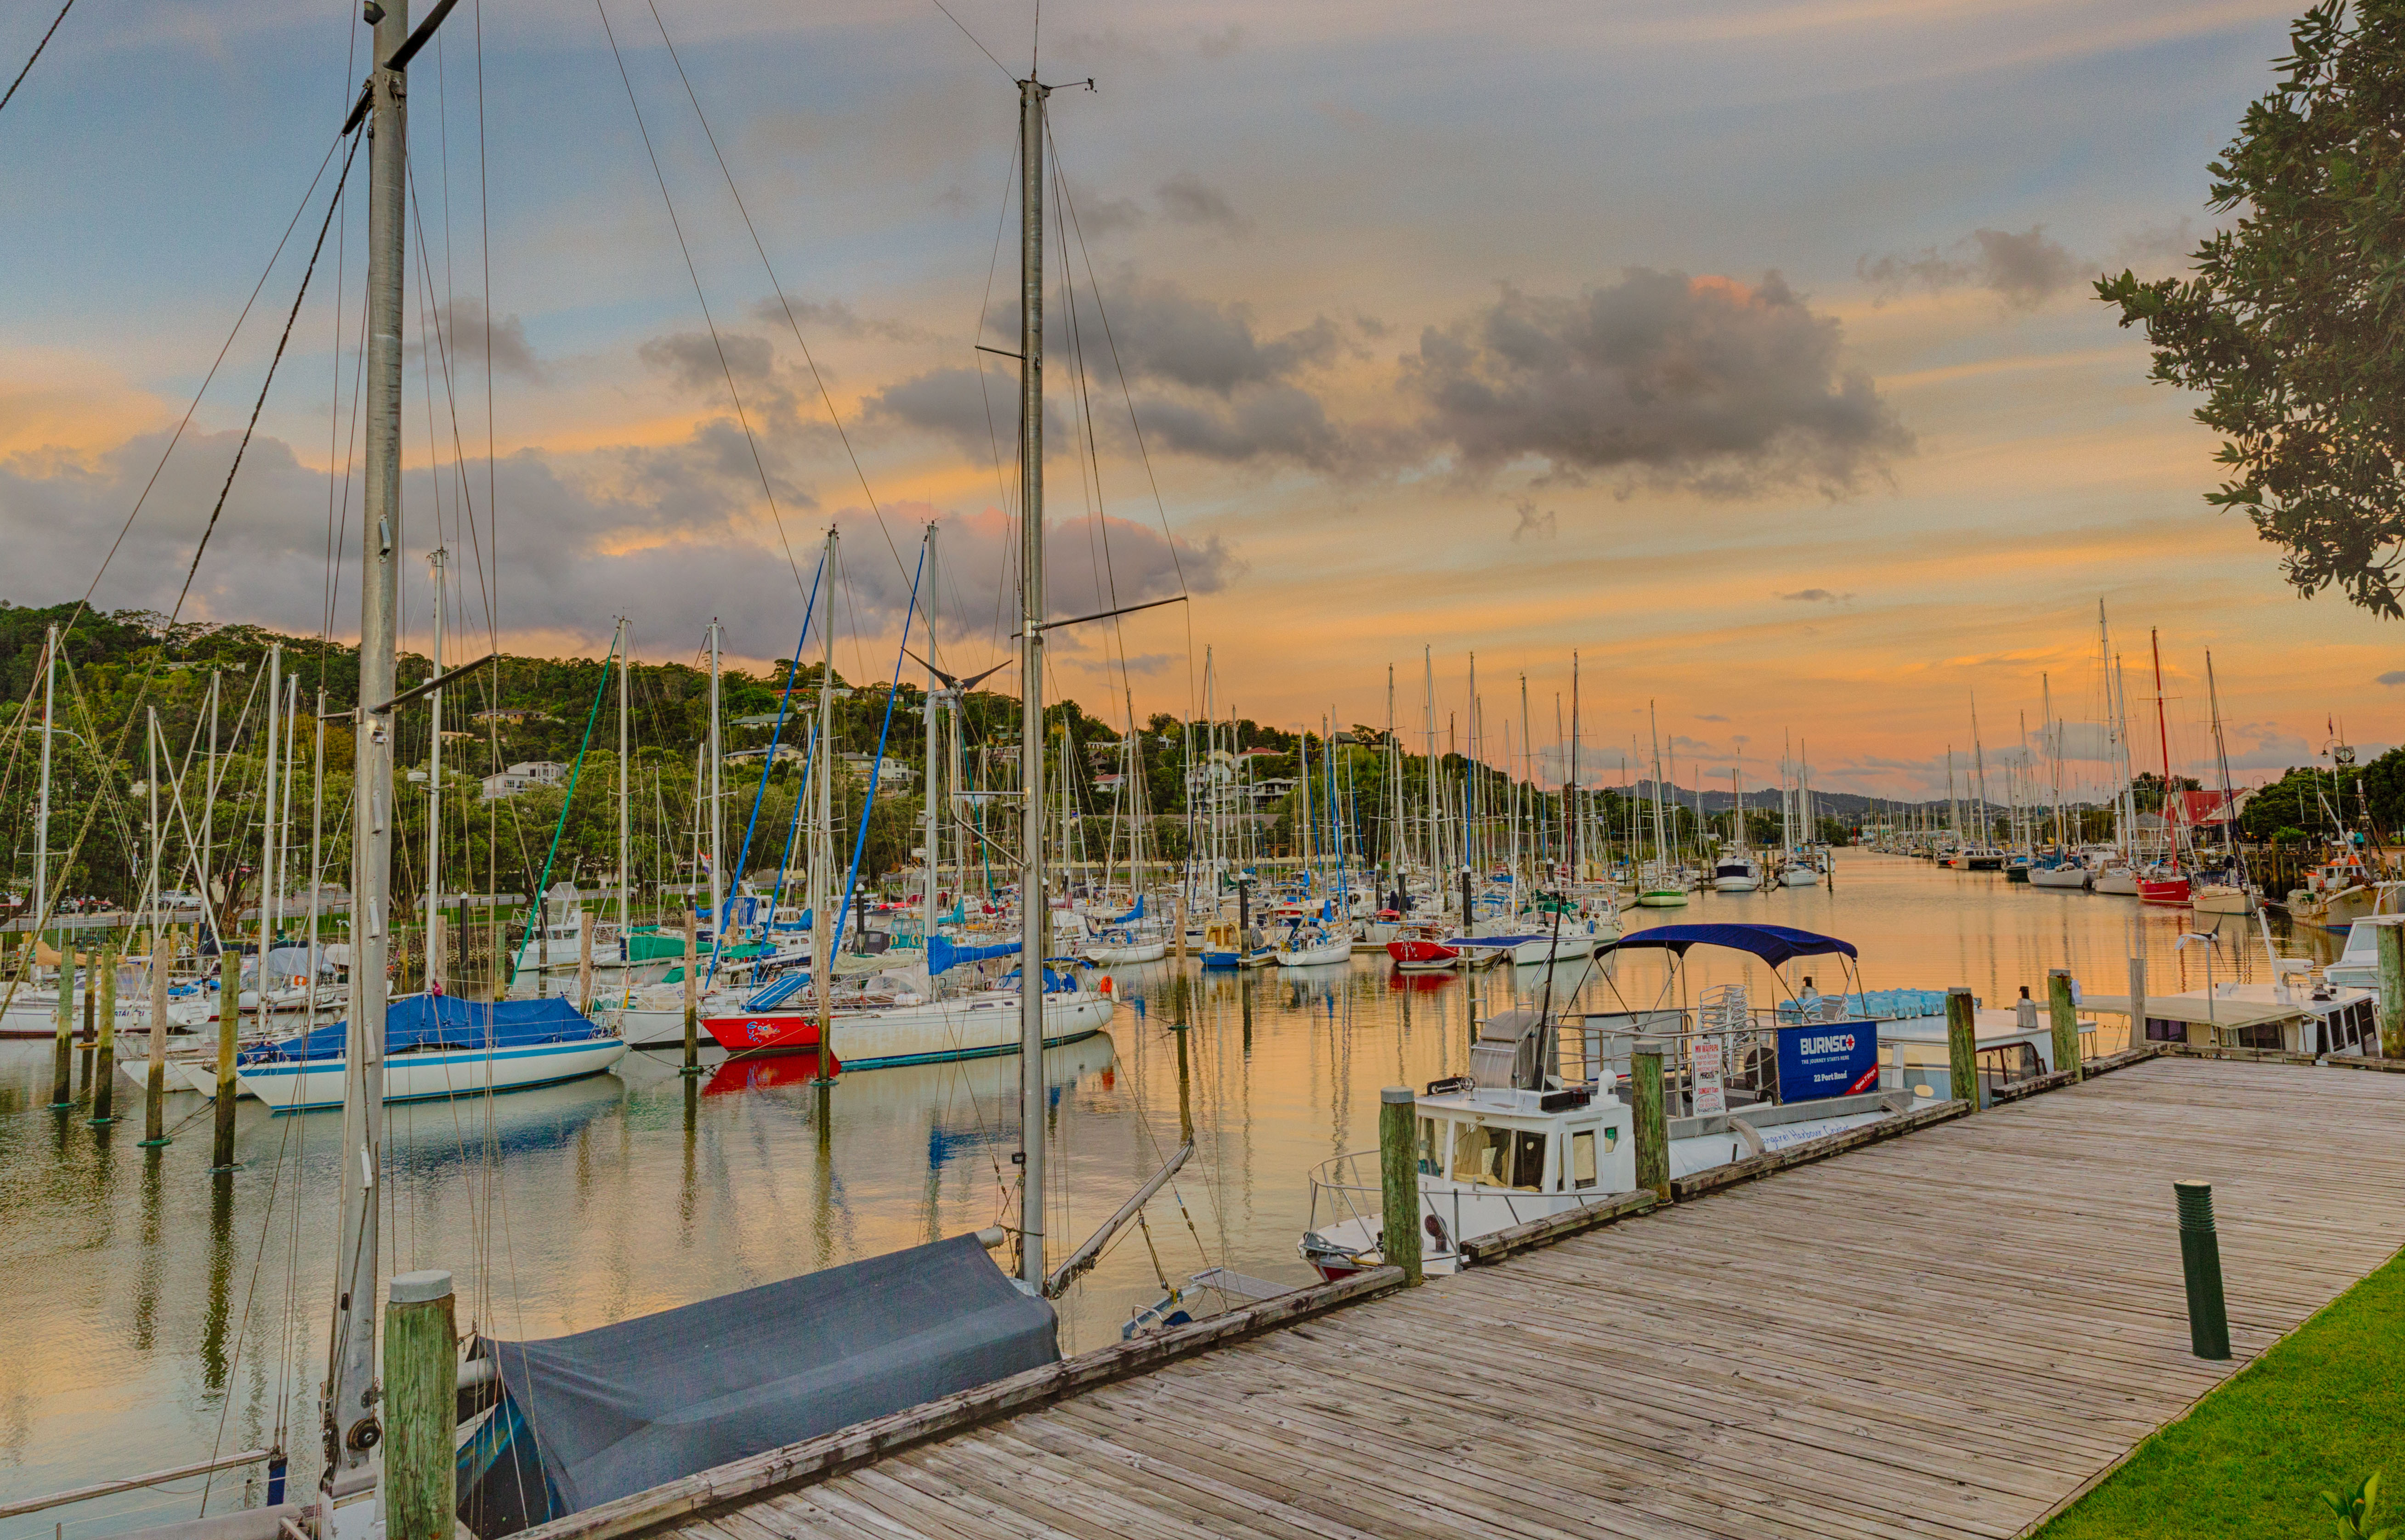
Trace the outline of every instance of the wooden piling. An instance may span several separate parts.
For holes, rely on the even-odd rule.
[[[56,1032],[51,1108],[63,1108],[72,1105],[73,1018],[75,989],[75,970],[71,955],[63,952],[57,969]]]
[[[454,1540],[457,1503],[454,1430],[457,1422],[457,1370],[453,1279],[448,1271],[424,1270],[397,1275],[388,1285],[383,1360],[384,1428],[382,1494],[386,1540]]]
[[[2074,1071],[2078,1078],[2083,1078],[2076,1008],[2073,999],[2073,976],[2067,969],[2049,970],[2047,981],[2055,1070]]]
[[[688,903],[684,916],[684,953],[682,970],[683,976],[684,1040],[682,1075],[696,1075],[701,1071],[698,1063],[698,955],[696,917]],[[813,959],[813,967],[821,966],[820,959]]]
[[[215,1118],[211,1169],[227,1170],[234,1166],[233,1153],[236,1102],[238,1095],[235,1069],[240,1012],[240,953],[221,945]]]
[[[151,953],[149,988],[150,1009],[149,1056],[147,1072],[145,1112],[145,1137],[140,1145],[147,1148],[162,1147],[171,1141],[164,1128],[165,1063],[168,1020],[169,960],[173,946],[172,932],[162,944],[156,930]]]
[[[1948,991],[1946,1005],[1948,1031],[1950,1098],[1967,1101],[1975,1112],[1986,1104],[1977,1086],[1975,1001],[1968,987],[1954,987]]]
[[[1666,1043],[1660,1039],[1650,1038],[1638,1040],[1631,1054],[1630,1101],[1634,1121],[1636,1180],[1638,1188],[1653,1190],[1660,1201],[1669,1202],[1671,1183],[1663,1075]]]
[[[2382,1056],[2389,1058],[2405,1057],[2405,926],[2375,926],[2379,987],[2378,995],[2378,1019]]]
[[[89,1126],[105,1127],[116,1121],[113,1113],[115,1066],[116,952],[104,949],[98,960],[96,1057],[93,1085],[93,1105]]]
[[[1415,1285],[1423,1281],[1420,1203],[1416,1145],[1415,1098],[1407,1085],[1381,1089],[1380,1142],[1383,1209],[1382,1255],[1385,1264],[1401,1268],[1407,1284]]]

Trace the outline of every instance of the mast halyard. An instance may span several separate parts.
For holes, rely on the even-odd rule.
[[[401,542],[401,455],[406,155],[405,68],[390,67],[410,37],[408,0],[382,0],[365,13],[373,19],[367,133],[370,136],[370,251],[359,662],[355,734],[356,826],[351,914],[352,967],[345,1064],[342,1205],[325,1404],[326,1482],[367,1463],[381,1438],[375,1365],[385,1020],[387,1002],[387,919],[392,847],[393,758],[389,703],[396,694],[398,556]]]
[[[1022,219],[1020,433],[1020,873],[1021,943],[1020,970],[1021,1131],[1022,1147],[1020,1279],[1029,1291],[1040,1294],[1046,1283],[1043,1035],[1044,973],[1048,910],[1045,872],[1043,777],[1044,539],[1042,404],[1044,120],[1048,89],[1031,77],[1019,82]]]

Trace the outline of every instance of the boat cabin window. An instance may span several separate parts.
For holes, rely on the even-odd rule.
[[[2148,1016],[2145,1025],[2145,1039],[2150,1042],[2186,1043],[2187,1029],[2185,1023]]]
[[[2279,1050],[2285,1046],[2283,1030],[2280,1023],[2274,1022],[2237,1029],[2233,1034],[2235,1045],[2247,1048]]]
[[[1542,1133],[1464,1124],[1458,1127],[1455,1140],[1452,1177],[1457,1182],[1533,1191],[1540,1190],[1543,1177],[1545,1137]]]
[[[1580,1130],[1572,1133],[1570,1144],[1570,1185],[1574,1188],[1585,1188],[1595,1186],[1597,1181],[1596,1133],[1593,1130]]]
[[[1418,1121],[1417,1167],[1420,1175],[1441,1175],[1443,1149],[1443,1120],[1421,1116]]]

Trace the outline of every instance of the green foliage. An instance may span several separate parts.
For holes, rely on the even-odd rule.
[[[2398,1533],[2394,1528],[2384,1527],[2373,1532],[2365,1528],[2372,1508],[2376,1505],[2380,1477],[2376,1471],[2360,1479],[2344,1497],[2330,1491],[2320,1493],[2320,1500],[2336,1516],[2339,1540],[2390,1540]]]
[[[2207,503],[2247,511],[2263,539],[2282,548],[2287,581],[2307,596],[2336,584],[2353,603],[2392,619],[2404,614],[2394,581],[2405,529],[2405,5],[2396,0],[2325,0],[2295,21],[2276,88],[2248,106],[2237,136],[2209,168],[2212,209],[2240,217],[2193,253],[2193,277],[2141,282],[2130,272],[2097,281],[2098,298],[2120,310],[2120,325],[2143,327],[2155,354],[2151,378],[2205,393],[2195,417],[2225,437],[2218,458],[2231,472]]]
[[[2335,775],[2328,769],[2305,766],[2290,768],[2281,778],[2263,787],[2248,799],[2239,819],[2243,831],[2250,837],[2279,839],[2283,830],[2293,830],[2299,842],[2314,835],[2335,840],[2360,819],[2361,805],[2357,789],[2361,772],[2354,767],[2342,768]]]

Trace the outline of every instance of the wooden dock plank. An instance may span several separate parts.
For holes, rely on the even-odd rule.
[[[662,1530],[678,1540],[1002,1535],[1149,1540],[1591,1535],[1701,1540],[1827,1536],[1841,1540],[2001,1540],[2023,1533],[2138,1442],[2405,1242],[2405,1076],[2345,1075],[2302,1066],[2167,1057],[1671,1206],[885,1456],[874,1463]],[[2189,1355],[2171,1181],[2190,1176],[2215,1183],[2236,1357],[2215,1365]]]

